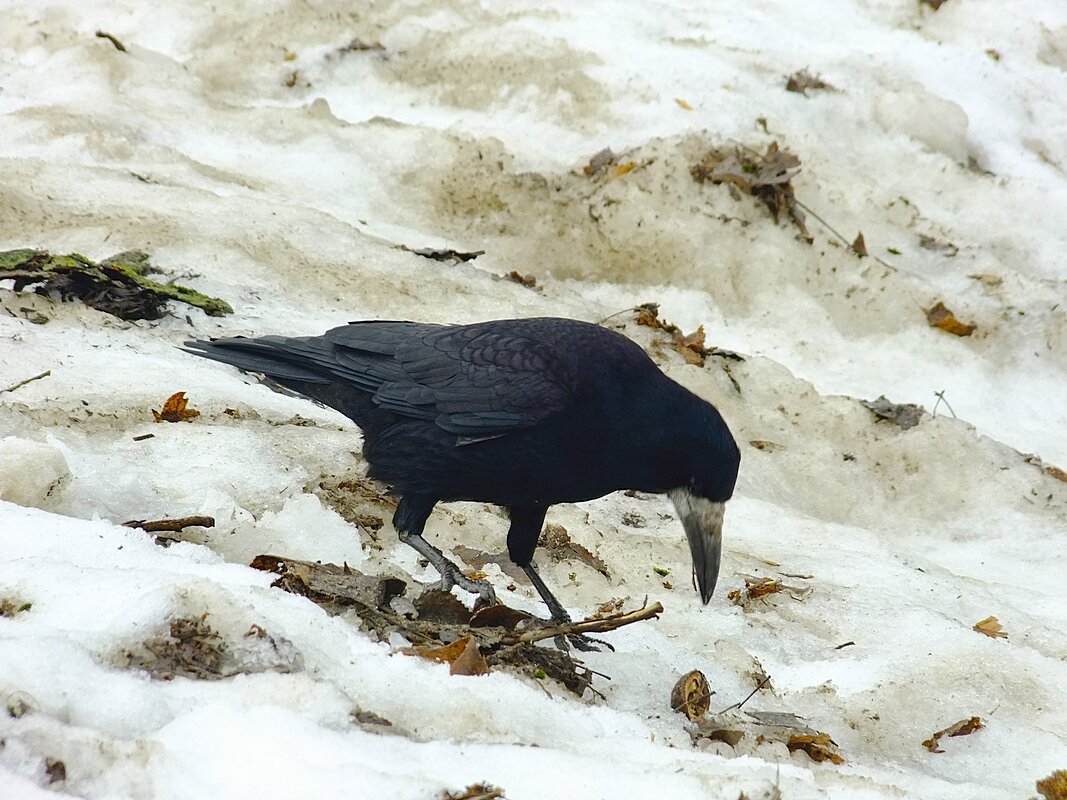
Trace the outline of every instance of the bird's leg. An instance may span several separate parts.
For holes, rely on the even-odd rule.
[[[467,591],[477,595],[481,601],[489,605],[496,604],[495,592],[488,581],[471,579],[464,576],[458,566],[446,557],[443,552],[424,539],[422,535],[426,521],[436,502],[433,498],[419,496],[405,495],[401,500],[394,515],[393,523],[400,541],[412,547],[430,562],[441,576],[438,588],[448,593],[455,584]]]
[[[529,506],[508,506],[511,523],[507,539],[509,555],[512,561],[522,568],[548,608],[553,622],[558,624],[571,622],[571,618],[560,602],[550,591],[533,566],[532,559],[547,512],[547,506]],[[612,649],[611,644],[581,635],[573,634],[568,637],[573,645],[578,649],[586,651],[598,651],[597,644],[602,644]],[[557,637],[555,641],[559,649],[566,649],[566,643],[563,637]]]
[[[524,571],[548,608],[553,622],[560,624],[573,622],[570,615],[550,590],[536,571],[532,563],[522,567]],[[588,652],[601,650],[597,645],[603,645],[614,651],[614,649],[609,643],[595,638],[579,634],[571,634],[567,637],[576,649]],[[559,647],[563,637],[557,637],[556,643]],[[562,645],[559,649],[566,649]]]

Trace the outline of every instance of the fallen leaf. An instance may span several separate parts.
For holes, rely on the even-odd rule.
[[[48,757],[45,761],[45,770],[48,786],[60,783],[65,782],[67,775],[64,762],[58,759]]]
[[[1067,483],[1067,472],[1055,466],[1047,465],[1043,469],[1046,474],[1062,482]]]
[[[188,407],[188,401],[183,390],[171,395],[165,402],[161,411],[151,410],[156,423],[189,421],[200,416],[200,412]]]
[[[532,289],[536,288],[537,280],[534,275],[522,274],[515,270],[513,270],[504,276],[506,279],[519,284],[527,288]]]
[[[918,425],[925,410],[921,405],[911,404],[894,404],[883,395],[872,401],[859,401],[863,405],[874,413],[879,419],[893,422],[903,429],[908,429]]]
[[[511,608],[502,604],[497,604],[479,609],[470,618],[469,624],[471,628],[482,627],[500,627],[512,632],[520,622],[534,618],[529,613]]]
[[[920,0],[921,3],[930,6],[935,12],[948,0]]]
[[[980,621],[973,626],[974,630],[992,638],[1008,638],[1008,634],[1002,630],[1002,626],[995,616],[990,616]]]
[[[705,675],[698,670],[693,670],[682,676],[673,687],[671,694],[671,709],[676,712],[684,714],[689,720],[694,721],[704,716],[710,708],[710,700],[713,693]]]
[[[634,169],[637,165],[636,162],[629,161],[615,166],[612,171],[612,177],[619,177],[628,173]]]
[[[1046,800],[1067,800],[1067,770],[1057,770],[1047,777],[1036,782],[1036,791]]]
[[[713,149],[698,163],[689,168],[692,177],[699,182],[725,183],[750,194],[763,201],[777,223],[781,214],[785,211],[809,244],[813,241],[805,226],[805,217],[796,202],[791,180],[800,170],[800,160],[789,151],[780,149],[777,142],[772,142],[762,155],[751,150],[738,147],[731,153]]]
[[[867,257],[868,253],[862,232],[861,231],[851,245],[851,249],[858,257]]]
[[[432,622],[457,625],[468,624],[471,618],[471,612],[460,600],[450,593],[435,588],[431,588],[421,593],[413,602],[420,619]]]
[[[693,110],[691,104],[685,100],[681,98],[675,98],[676,104],[681,108],[685,110]]]
[[[790,752],[802,749],[814,762],[822,762],[828,760],[837,765],[843,764],[845,760],[837,751],[837,746],[827,733],[820,732],[812,735],[806,734],[799,734],[791,736],[786,743]]]
[[[744,606],[747,602],[764,596],[781,592],[783,588],[782,582],[776,579],[766,578],[762,579],[745,577],[745,589],[734,590],[728,593],[727,598],[736,605]]]
[[[401,652],[411,655],[416,655],[425,659],[440,663],[448,663],[450,667],[450,673],[456,675],[477,675],[488,674],[489,668],[474,639],[470,636],[464,636],[449,644],[441,646],[419,646],[404,648]]]
[[[923,746],[933,753],[941,753],[945,751],[939,748],[939,740],[944,736],[954,737],[968,735],[985,726],[980,717],[974,716],[968,719],[961,720],[946,728],[935,733],[928,739],[922,742]]]
[[[928,323],[931,327],[935,327],[957,336],[970,336],[976,328],[976,325],[964,323],[957,319],[951,311],[945,305],[940,301],[925,311]]]

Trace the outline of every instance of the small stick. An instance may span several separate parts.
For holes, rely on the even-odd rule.
[[[0,393],[8,392],[12,392],[34,381],[47,377],[51,375],[51,370],[47,370],[33,377],[31,377],[4,389],[0,389]]]
[[[149,521],[143,520],[131,520],[122,524],[126,527],[137,528],[150,532],[181,532],[184,528],[195,526],[209,528],[214,527],[215,521],[213,517],[207,516],[191,516],[182,518],[153,520]]]
[[[121,41],[112,35],[103,31],[98,30],[95,34],[96,37],[105,39],[111,42],[115,48],[121,52],[127,52],[126,48]]]
[[[943,401],[955,420],[957,417],[954,411],[945,397],[945,389],[934,393],[934,394],[938,399],[932,411],[932,416],[936,418],[936,413],[938,406]]]
[[[522,643],[531,643],[545,639],[591,632],[607,632],[623,626],[656,617],[665,610],[660,603],[656,602],[652,606],[644,607],[635,611],[602,618],[542,627],[524,632],[519,636],[508,640],[507,644]]]

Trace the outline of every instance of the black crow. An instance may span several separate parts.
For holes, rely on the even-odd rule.
[[[625,488],[668,495],[673,501],[688,537],[698,588],[705,604],[711,598],[719,572],[724,505],[734,490],[741,454],[717,409],[663,374],[640,346],[623,335],[593,324],[561,318],[530,318],[457,325],[385,321],[357,321],[311,337],[243,337],[186,342],[189,352],[265,375],[278,384],[334,408],[356,422],[364,433],[363,451],[373,477],[393,486],[401,497],[392,522],[401,539],[427,558],[439,572],[444,591],[456,584],[490,602],[496,599],[488,581],[467,579],[453,562],[421,535],[436,502],[462,500],[486,502],[505,507],[511,519],[506,542],[511,560],[525,571],[557,622],[570,617],[534,569],[532,558],[549,505],[585,501]]]

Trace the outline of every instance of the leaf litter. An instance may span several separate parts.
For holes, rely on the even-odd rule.
[[[168,422],[175,423],[183,421],[187,422],[200,416],[200,412],[188,406],[188,401],[183,390],[171,395],[164,403],[161,411],[152,410],[153,417],[156,423]]]
[[[974,625],[972,629],[991,638],[1008,638],[1008,633],[1004,631],[996,616],[989,616]]]
[[[354,613],[362,628],[384,642],[396,640],[396,635],[412,644],[399,652],[449,664],[453,674],[478,675],[501,667],[535,679],[550,677],[580,697],[588,689],[598,694],[591,684],[595,673],[573,658],[569,651],[536,645],[541,640],[577,634],[608,631],[656,616],[663,611],[659,603],[626,613],[620,612],[577,622],[555,625],[503,605],[476,607],[473,612],[450,594],[434,588],[426,589],[407,606],[408,612],[398,611],[408,583],[397,577],[366,575],[347,567],[261,554],[252,561],[251,567],[278,575],[272,586],[306,597],[331,614]]]
[[[232,307],[224,301],[174,283],[161,283],[146,276],[151,272],[159,272],[150,264],[148,255],[139,251],[129,251],[117,254],[100,262],[95,262],[77,253],[53,255],[44,250],[20,249],[0,253],[0,280],[13,280],[16,293],[31,285],[39,295],[57,294],[61,300],[80,299],[88,306],[125,320],[158,319],[166,313],[168,301],[179,301],[199,308],[212,317],[233,313]]]
[[[797,156],[787,150],[780,149],[777,141],[770,143],[762,155],[754,150],[740,146],[731,150],[711,149],[700,162],[691,166],[690,172],[695,181],[702,183],[727,184],[733,193],[739,190],[760,199],[771,213],[776,224],[783,214],[787,215],[809,244],[814,240],[805,226],[805,217],[797,203],[791,181],[799,173],[801,162]]]
[[[935,733],[921,744],[932,753],[941,753],[946,752],[939,747],[939,740],[943,737],[956,737],[969,735],[986,726],[980,717],[973,716],[968,719],[961,720]]]

